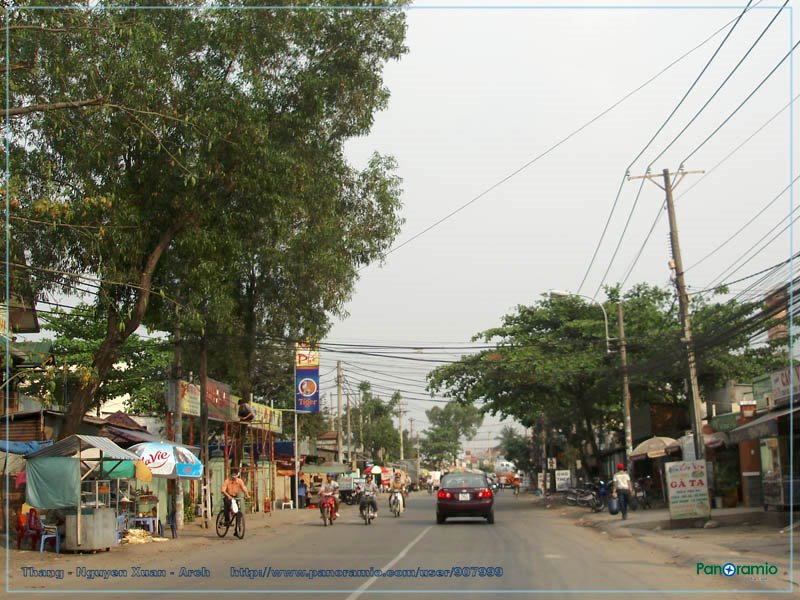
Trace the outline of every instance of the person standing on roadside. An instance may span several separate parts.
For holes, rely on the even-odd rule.
[[[307,493],[308,490],[305,481],[301,479],[298,485],[298,507],[302,509],[306,507]]]
[[[613,491],[617,496],[619,503],[620,511],[623,520],[627,519],[627,511],[632,489],[632,485],[630,476],[626,470],[624,464],[620,463],[617,466],[617,471],[614,475],[613,480]]]

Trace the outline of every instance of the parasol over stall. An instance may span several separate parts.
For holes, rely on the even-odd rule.
[[[680,450],[680,443],[675,439],[667,437],[658,437],[656,436],[638,444],[631,454],[631,459],[634,460],[646,458],[659,458]]]

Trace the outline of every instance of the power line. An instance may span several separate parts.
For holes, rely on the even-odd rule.
[[[630,92],[625,95],[584,124],[550,147],[471,199],[399,245],[393,247],[387,251],[386,255],[390,254],[407,245],[457,214],[547,155],[604,116],[635,94],[651,83],[677,64],[706,44],[732,23],[739,21],[735,19],[724,25],[700,43],[674,60],[649,79]],[[760,5],[763,0],[759,0],[753,7]],[[749,0],[748,7],[753,1]]]
[[[632,166],[642,155],[652,143],[672,118],[694,88],[729,38],[743,16],[749,10],[752,0],[750,0],[747,5],[734,21],[732,26],[694,81],[686,92],[652,137],[627,167],[619,185],[612,207],[581,283],[576,292],[580,293],[584,285],[594,263],[618,204],[622,188]],[[621,244],[621,239],[616,248],[610,264],[594,295],[595,297],[602,286]],[[629,215],[625,228],[621,237],[623,237],[639,198],[644,181],[643,181]],[[731,23],[730,21],[700,45],[703,45],[714,37]],[[647,169],[652,166],[652,161]]]

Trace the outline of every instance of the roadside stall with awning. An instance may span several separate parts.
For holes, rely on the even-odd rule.
[[[68,550],[90,550],[107,549],[116,544],[117,537],[116,507],[120,499],[119,479],[133,477],[138,471],[142,477],[148,476],[149,472],[136,455],[123,449],[107,438],[83,435],[74,435],[25,456],[27,477],[26,502],[37,509],[63,511],[66,517],[64,543],[64,548]]]
[[[764,508],[774,507],[781,510],[791,506],[800,506],[800,478],[797,473],[790,472],[790,458],[793,452],[796,457],[800,451],[800,423],[796,422],[800,414],[800,406],[792,406],[770,411],[732,430],[729,435],[732,442],[737,443],[747,440],[759,440],[761,475]]]

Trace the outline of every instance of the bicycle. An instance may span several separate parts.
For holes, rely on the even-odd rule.
[[[239,539],[243,539],[245,532],[245,519],[243,511],[238,505],[237,499],[233,498],[231,501],[231,510],[232,512],[234,503],[236,503],[237,509],[232,519],[227,515],[224,507],[219,513],[216,520],[216,533],[221,538],[226,536],[231,525],[235,525],[233,535]]]

